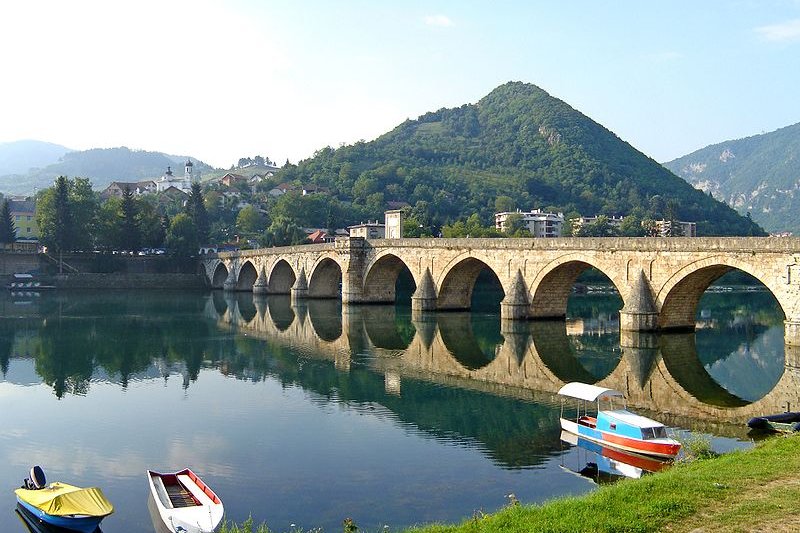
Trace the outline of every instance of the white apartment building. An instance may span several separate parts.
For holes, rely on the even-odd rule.
[[[507,220],[510,215],[521,215],[524,223],[533,237],[544,238],[555,238],[561,235],[562,228],[564,221],[564,217],[563,213],[548,213],[538,209],[527,212],[520,211],[495,213],[495,228],[502,231],[506,231],[506,226]]]
[[[673,224],[668,220],[660,220],[655,221],[654,236],[667,237],[697,237],[696,222],[674,221],[674,232],[673,229]]]

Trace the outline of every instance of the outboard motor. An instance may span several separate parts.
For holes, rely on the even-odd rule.
[[[32,467],[30,471],[30,477],[25,479],[22,488],[30,490],[38,490],[44,488],[46,485],[46,478],[43,469],[37,465]]]

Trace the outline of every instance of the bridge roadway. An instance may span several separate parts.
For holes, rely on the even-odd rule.
[[[692,333],[622,333],[622,356],[609,375],[599,379],[590,374],[574,356],[564,322],[504,321],[501,325],[502,340],[492,356],[483,354],[473,334],[468,313],[412,314],[413,338],[409,339],[396,329],[395,306],[345,306],[341,315],[330,311],[338,307],[338,302],[294,300],[287,298],[227,294],[214,296],[214,305],[208,304],[205,312],[222,326],[235,328],[251,336],[292,347],[312,356],[331,360],[339,370],[348,371],[354,354],[369,352],[378,356],[367,360],[374,371],[385,376],[386,391],[401,394],[402,379],[419,379],[531,400],[557,402],[556,392],[567,381],[583,381],[623,391],[630,406],[657,412],[656,418],[672,425],[737,437],[745,437],[745,423],[751,416],[784,411],[786,406],[800,406],[800,350],[788,346],[783,373],[770,392],[755,403],[740,399],[717,384],[708,374],[698,359]]]
[[[290,294],[293,299],[318,298],[340,298],[343,304],[394,302],[396,281],[400,271],[407,268],[416,286],[411,305],[414,312],[469,309],[476,278],[486,268],[496,275],[505,293],[500,312],[503,320],[564,318],[570,292],[579,273],[592,266],[607,276],[618,289],[624,304],[620,314],[620,329],[624,331],[694,330],[698,300],[712,282],[730,270],[742,270],[762,282],[777,299],[785,318],[785,343],[800,347],[800,238],[699,238],[426,239],[365,240],[360,238],[340,238],[335,243],[251,250],[207,256],[201,260],[201,267],[211,287],[260,294]]]

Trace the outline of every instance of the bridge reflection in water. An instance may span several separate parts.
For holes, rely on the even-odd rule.
[[[770,390],[757,400],[739,396],[717,383],[698,356],[695,333],[657,334],[641,332],[619,332],[591,337],[593,327],[584,323],[557,321],[548,322],[502,321],[496,316],[467,313],[415,313],[395,305],[343,306],[336,300],[292,300],[287,296],[254,296],[250,294],[213,292],[205,311],[222,326],[231,327],[252,336],[302,350],[306,354],[334,361],[337,368],[346,371],[354,364],[367,365],[374,372],[385,375],[386,392],[402,395],[403,379],[427,380],[446,385],[551,404],[558,401],[554,394],[567,381],[583,381],[624,391],[630,406],[644,412],[652,412],[667,424],[727,436],[745,436],[744,420],[759,414],[784,411],[787,405],[800,405],[800,371],[794,347],[786,346],[783,368]],[[579,356],[570,337],[582,339],[583,348]],[[595,344],[604,357],[584,356]]]

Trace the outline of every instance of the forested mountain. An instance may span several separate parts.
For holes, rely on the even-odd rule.
[[[727,203],[743,214],[749,212],[753,219],[769,231],[792,231],[800,234],[800,219],[797,215],[800,210],[800,123],[768,133],[708,146],[663,165],[698,188],[711,193],[714,197]]]
[[[408,120],[374,141],[318,151],[313,158],[282,168],[279,178],[324,186],[342,200],[351,202],[354,212],[380,214],[389,201],[409,202],[415,220],[441,225],[477,213],[485,224],[493,223],[497,197],[504,197],[504,207],[556,210],[566,214],[597,215],[628,215],[696,221],[699,235],[744,235],[764,233],[755,223],[693,187],[592,120],[534,85],[510,81],[496,89],[477,103],[428,113],[415,120]]]
[[[169,165],[177,173],[183,174],[183,166],[187,159],[185,156],[174,156],[161,153],[138,150],[131,150],[125,147],[104,149],[94,149],[65,153],[58,162],[39,169],[34,169],[24,174],[8,175],[0,176],[0,192],[8,194],[32,194],[35,189],[42,189],[51,186],[55,178],[61,175],[72,177],[90,178],[94,189],[103,189],[113,181],[124,181],[129,182],[157,178],[163,175]],[[193,158],[194,174],[212,170],[209,166]]]
[[[72,151],[64,146],[51,143],[33,140],[22,140],[12,142],[0,143],[0,176],[11,174],[21,174],[29,172],[33,168],[40,168],[57,162],[65,154]]]

